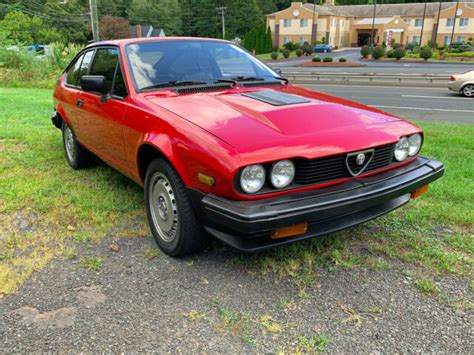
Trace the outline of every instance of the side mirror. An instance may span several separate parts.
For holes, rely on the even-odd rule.
[[[99,93],[103,95],[106,94],[106,80],[104,76],[92,75],[85,75],[80,78],[80,84],[83,91],[90,92],[95,92]]]

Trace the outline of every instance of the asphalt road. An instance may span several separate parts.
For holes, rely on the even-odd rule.
[[[311,85],[301,85],[309,88],[338,96],[368,105],[410,120],[410,119],[474,124],[474,98],[465,98],[454,93],[449,92],[448,89],[430,88],[413,88],[370,86],[309,84]]]

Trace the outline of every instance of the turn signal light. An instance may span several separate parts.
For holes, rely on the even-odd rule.
[[[303,234],[307,232],[308,223],[304,221],[304,223],[297,224],[295,225],[276,228],[272,230],[271,234],[271,238],[273,239],[277,239],[289,237]]]
[[[455,76],[451,76],[450,79],[450,81],[455,81],[456,80]]]
[[[428,185],[423,185],[423,186],[411,192],[411,198],[414,199],[415,199],[426,193],[428,190],[428,186],[430,185],[426,184]]]

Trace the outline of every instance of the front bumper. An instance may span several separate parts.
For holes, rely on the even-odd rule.
[[[194,194],[193,201],[206,231],[215,237],[237,249],[245,251],[256,251],[330,233],[353,226],[380,216],[401,206],[409,201],[411,192],[441,177],[444,172],[444,166],[440,162],[420,157],[414,161],[401,167],[363,178],[356,178],[344,183],[323,188],[266,199],[247,201],[234,201],[210,194],[199,198]],[[271,229],[297,224],[307,222],[308,226],[306,234],[280,239],[271,239]]]

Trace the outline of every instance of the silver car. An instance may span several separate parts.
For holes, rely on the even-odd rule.
[[[456,75],[451,76],[448,86],[449,89],[458,93],[460,93],[467,97],[474,97],[474,69],[473,71],[469,71],[462,74]]]

